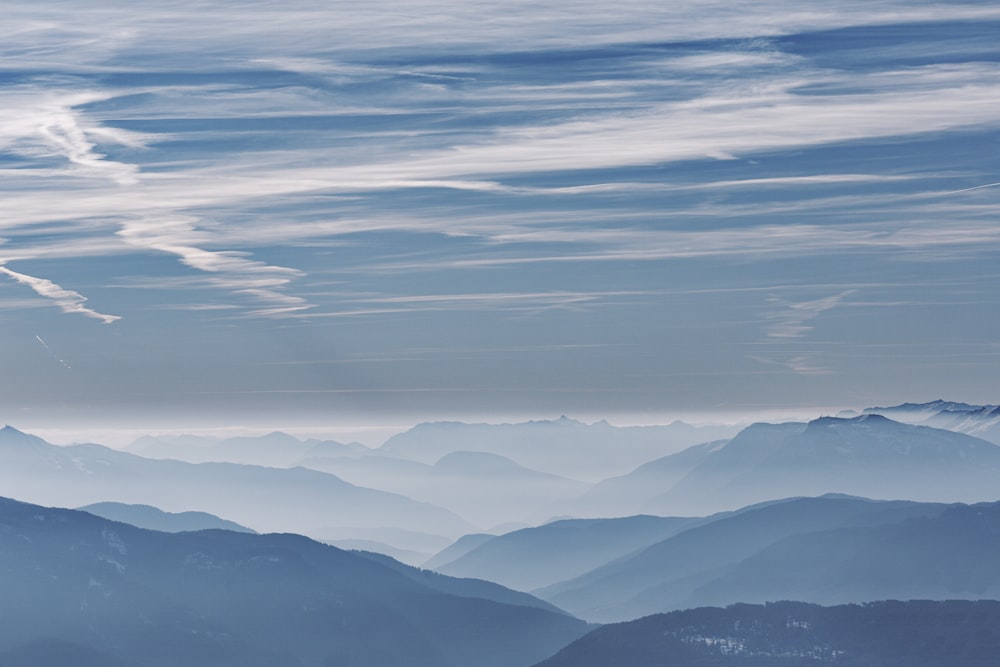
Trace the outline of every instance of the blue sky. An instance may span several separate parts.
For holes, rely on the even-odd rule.
[[[1000,364],[1000,223],[1000,7],[990,2],[532,2],[208,3],[15,2],[5,3],[0,76],[0,359],[2,419],[13,424],[135,423],[270,424],[574,415],[647,422],[679,414],[727,414],[943,398],[995,403]]]

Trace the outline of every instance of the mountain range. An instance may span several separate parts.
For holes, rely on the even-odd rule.
[[[0,429],[0,483],[5,493],[36,504],[0,499],[0,665],[309,665],[361,667],[403,665],[635,665],[667,650],[674,665],[879,664],[894,644],[843,636],[844,628],[875,623],[891,629],[927,618],[965,624],[950,634],[958,641],[996,610],[960,601],[1000,597],[1000,446],[971,434],[989,434],[998,408],[934,400],[800,422],[752,424],[731,434],[677,448],[684,437],[714,433],[685,426],[625,428],[563,420],[501,425],[425,423],[375,449],[326,441],[302,441],[284,434],[219,441],[141,439],[129,449],[162,456],[172,449],[204,463],[141,456],[92,444],[56,446],[10,427]],[[615,623],[643,617],[660,620],[604,628],[571,645],[595,623]],[[978,665],[990,646],[972,641],[962,664]],[[82,506],[83,511],[51,509],[41,505]],[[306,533],[341,549],[290,532]]]
[[[572,516],[594,517],[627,516],[642,513],[649,502],[679,482],[689,473],[712,455],[727,445],[730,440],[718,440],[690,447],[679,452],[658,458],[644,464],[626,474],[608,478],[599,482],[577,498],[555,505],[553,511]]]
[[[347,552],[292,534],[259,535],[219,530],[173,533],[145,530],[78,511],[55,509],[0,498],[0,587],[4,592],[0,615],[0,664],[38,665],[231,666],[458,667],[513,667],[532,665],[586,632],[587,625],[528,596],[482,581],[467,582],[413,569],[381,557]]]
[[[529,469],[590,482],[595,482],[613,475],[623,474],[648,461],[693,445],[734,435],[740,428],[732,425],[696,426],[677,421],[667,425],[618,427],[603,421],[587,424],[565,417],[555,420],[544,420],[513,424],[469,424],[458,422],[438,422],[424,423],[390,438],[376,451],[380,454],[432,464],[448,454],[461,451],[493,453],[507,458]]]
[[[426,424],[390,440],[380,449],[345,454],[344,445],[310,445],[281,434],[232,441],[225,447],[247,447],[260,459],[267,447],[325,454],[304,459],[316,468],[279,468],[222,462],[200,463],[151,459],[91,444],[58,447],[8,427],[0,430],[0,481],[11,495],[34,502],[76,507],[104,501],[155,506],[169,512],[206,511],[259,531],[296,531],[347,547],[378,550],[417,564],[425,561],[458,536],[470,533],[503,533],[548,522],[555,518],[597,518],[647,514],[657,516],[704,516],[778,498],[838,493],[883,499],[902,498],[931,502],[978,502],[1000,498],[1000,445],[949,430],[896,422],[873,412],[850,418],[823,417],[814,421],[749,425],[727,440],[713,440],[643,462],[626,473],[591,484],[529,467],[488,447],[511,453],[530,451],[540,460],[561,449],[571,464],[604,441],[605,457],[627,452],[663,450],[662,431],[621,429],[599,422],[590,426],[568,419],[491,427],[480,425]],[[431,443],[430,450],[447,452],[429,464],[391,454]],[[624,434],[645,445],[621,448],[600,439]],[[444,434],[441,442],[416,438],[422,432]],[[691,434],[690,428],[676,424],[663,428]],[[539,443],[546,432],[554,437],[546,449]],[[460,442],[478,450],[449,450]]]
[[[144,436],[134,441],[125,450],[147,458],[160,459],[172,459],[194,463],[215,462],[225,462],[272,467],[294,467],[304,459],[312,457],[357,456],[370,450],[359,443],[345,444],[330,440],[307,439],[301,440],[283,432],[276,431],[262,436],[243,436],[221,439],[189,434],[172,436]]]
[[[739,667],[801,667],[829,664],[845,667],[868,667],[898,665],[909,667],[939,667],[945,664],[966,667],[990,667],[996,664],[1000,648],[1000,602],[992,601],[884,601],[864,604],[827,607],[796,602],[782,602],[763,605],[738,604],[725,608],[700,608],[655,615],[594,630],[536,667],[645,667],[660,666]]]
[[[195,463],[150,459],[92,444],[57,446],[8,426],[0,430],[0,484],[6,494],[41,504],[75,507],[104,501],[151,505],[170,512],[203,511],[222,516],[259,531],[291,531],[305,533],[327,527],[419,526],[426,531],[454,538],[471,530],[473,526],[449,511],[396,494],[355,486],[329,474],[303,468],[282,469],[229,463]]]
[[[181,532],[212,529],[230,530],[238,532],[256,532],[251,529],[234,522],[223,519],[207,512],[191,511],[175,513],[162,511],[158,508],[147,505],[110,502],[100,502],[76,508],[110,520],[131,524],[137,527],[166,532]]]
[[[452,576],[486,579],[514,589],[528,591],[569,579],[668,538],[702,521],[701,519],[640,516],[612,519],[572,519],[555,521],[541,526],[517,530],[498,536],[489,536],[467,551],[446,550],[424,565]],[[453,557],[446,558],[449,551]]]
[[[596,510],[595,501],[606,497],[613,511],[631,510],[658,515],[702,515],[783,497],[837,493],[887,499],[902,498],[927,501],[960,502],[988,501],[1000,497],[1000,446],[966,434],[936,428],[900,423],[877,414],[866,414],[851,418],[824,417],[806,423],[752,424],[727,441],[702,445],[653,461],[623,476],[600,483],[580,499],[583,509]],[[623,504],[614,506],[615,490],[622,490]],[[572,503],[561,508],[574,509]]]
[[[894,599],[974,599],[1000,596],[1000,564],[994,556],[1000,548],[1000,503],[967,505],[873,500],[839,496],[774,501],[743,509],[691,528],[628,556],[608,563],[578,577],[532,592],[540,597],[589,621],[616,622],[659,612],[699,606],[791,599],[826,604]]]
[[[591,487],[587,483],[552,474],[529,469],[502,455],[485,452],[456,451],[446,454],[432,464],[376,455],[354,458],[314,458],[303,461],[304,465],[331,473],[358,484],[399,494],[448,509],[474,524],[487,530],[501,524],[526,523],[550,517],[552,506],[578,496]]]
[[[1000,445],[1000,405],[975,405],[938,399],[924,403],[906,403],[895,406],[866,408],[863,412],[879,414],[900,421],[946,429],[975,436],[991,442]]]
[[[642,513],[660,515],[701,515],[778,497],[838,492],[873,497],[973,502],[993,499],[1000,489],[992,482],[1000,448],[983,446],[980,440],[1000,437],[1000,408],[940,400],[864,409],[858,416],[779,424],[754,423],[748,427],[694,427],[680,422],[658,427],[616,427],[602,421],[588,425],[568,418],[512,424],[423,423],[395,436],[376,449],[317,440],[302,441],[282,433],[218,440],[186,436],[139,438],[128,450],[158,457],[184,450],[189,460],[250,461],[281,467],[300,465],[334,475],[350,483],[402,495],[447,508],[483,530],[496,531],[497,526],[531,526],[561,516],[586,517],[628,516]],[[951,483],[933,484],[938,466],[948,468]],[[701,440],[722,433],[724,439]]]

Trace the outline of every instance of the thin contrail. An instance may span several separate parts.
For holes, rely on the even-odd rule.
[[[42,338],[38,335],[35,335],[36,340],[49,352],[56,361],[64,367],[68,369],[72,368],[71,365],[66,362],[62,359],[57,357],[55,354]]]
[[[986,188],[1000,186],[1000,182],[994,182],[996,183],[985,184],[971,187],[948,192],[947,194],[953,194],[976,190]]]

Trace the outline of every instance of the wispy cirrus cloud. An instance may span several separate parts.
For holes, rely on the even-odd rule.
[[[81,188],[89,194],[92,207],[88,212],[86,201],[65,197],[60,204],[34,193],[22,197],[36,200],[38,204],[19,210],[25,217],[19,220],[16,214],[2,225],[15,234],[35,225],[61,223],[67,231],[93,231],[93,218],[119,220],[116,236],[131,246],[175,255],[184,264],[196,270],[229,276],[228,283],[240,294],[260,301],[267,306],[251,312],[268,316],[309,308],[304,299],[281,293],[280,289],[303,272],[247,259],[244,252],[205,249],[196,243],[210,240],[211,234],[196,230],[197,217],[172,214],[174,207],[142,189],[138,166],[109,159],[96,151],[96,140],[109,141],[135,148],[143,146],[143,135],[84,121],[78,107],[111,98],[111,94],[46,92],[28,95],[17,90],[6,99],[12,104],[0,116],[0,145],[25,158],[62,161],[72,167],[67,170],[56,166],[39,174],[21,170],[18,175],[48,179],[55,175],[74,179],[79,177],[109,179],[122,188],[94,194],[93,185],[87,184]],[[60,249],[69,256],[79,257],[87,254],[88,243],[75,239],[70,241],[61,240],[34,247],[23,245],[6,253],[3,260],[50,258],[60,256]],[[72,303],[77,293],[64,291],[45,279],[16,274],[40,293],[56,298],[61,305]],[[118,254],[125,250],[112,239],[106,238],[89,242],[92,254]],[[261,274],[271,277],[266,286],[254,279]],[[93,316],[92,311],[81,306],[72,310]],[[148,215],[149,210],[163,210],[163,215]],[[235,276],[250,276],[249,280],[234,280]],[[17,203],[11,199],[12,210],[17,209]],[[76,218],[76,226],[65,222]]]
[[[136,165],[111,160],[95,150],[97,141],[137,147],[142,145],[143,137],[139,134],[104,125],[88,118],[79,111],[79,107],[113,98],[113,93],[108,92],[38,89],[23,87],[0,93],[3,108],[0,112],[0,147],[31,160],[56,160],[54,167],[38,174],[46,178],[58,175],[74,177],[107,179],[120,185],[132,185],[138,182],[138,169]]]
[[[813,321],[822,314],[843,305],[848,297],[855,293],[856,289],[850,289],[829,296],[797,302],[789,302],[774,294],[767,300],[779,308],[765,316],[769,323],[764,326],[765,344],[763,353],[748,355],[750,359],[766,365],[781,367],[794,374],[806,376],[820,376],[833,374],[833,370],[827,365],[821,362],[816,351],[802,345],[790,345],[803,340],[815,327]],[[780,349],[774,349],[775,344],[781,344]]]
[[[771,316],[773,322],[765,328],[766,337],[784,339],[801,338],[813,329],[811,321],[823,313],[841,305],[854,290],[848,290],[838,294],[811,300],[788,304],[782,304],[782,309]],[[774,302],[781,303],[779,299],[775,298]]]
[[[41,296],[49,299],[65,313],[79,314],[99,320],[106,324],[112,323],[122,318],[119,316],[103,314],[85,306],[87,298],[75,291],[66,289],[47,279],[32,276],[16,272],[4,266],[0,266],[0,272],[19,283],[29,287]]]
[[[873,4],[851,0],[821,7],[782,0],[727,2],[684,1],[663,5],[631,0],[603,6],[588,0],[568,0],[542,5],[526,0],[515,0],[500,6],[476,3],[458,5],[444,0],[400,2],[382,0],[340,11],[324,3],[300,0],[279,6],[253,2],[236,11],[201,0],[186,0],[168,5],[140,2],[141,11],[122,12],[119,5],[106,0],[91,3],[86,13],[72,12],[73,4],[56,1],[40,6],[23,0],[9,3],[7,18],[10,38],[4,46],[22,62],[80,68],[115,65],[114,56],[124,52],[146,56],[142,63],[151,68],[163,67],[165,62],[202,63],[252,54],[275,58],[307,58],[318,52],[351,52],[361,49],[411,49],[432,45],[446,51],[462,48],[509,50],[535,48],[748,37],[864,25],[883,25],[901,22],[983,20],[1000,15],[995,7],[980,3],[916,4],[893,0]],[[172,59],[153,58],[168,53]],[[221,34],[217,25],[227,26]]]
[[[923,133],[997,122],[992,102],[1000,91],[995,67],[968,66],[907,71],[898,77],[895,88],[876,93],[804,96],[794,93],[794,80],[751,94],[737,90],[728,95],[657,104],[642,112],[492,132],[487,142],[459,144],[446,151],[428,150],[382,160],[355,162],[349,166],[304,167],[303,163],[324,161],[322,151],[308,149],[283,155],[271,152],[238,156],[218,166],[203,165],[144,174],[141,186],[105,192],[89,190],[74,198],[50,202],[27,196],[12,196],[7,228],[75,217],[83,221],[115,216],[122,221],[117,235],[126,245],[172,253],[193,269],[218,271],[224,264],[233,272],[269,272],[291,277],[297,269],[261,266],[243,252],[216,248],[230,239],[251,245],[286,240],[299,242],[372,230],[409,230],[476,233],[504,242],[528,235],[543,243],[547,235],[518,222],[508,229],[469,226],[468,217],[427,220],[406,215],[350,217],[336,216],[324,221],[281,220],[257,227],[231,227],[219,219],[210,232],[186,211],[264,205],[267,201],[324,194],[362,195],[384,191],[441,188],[515,196],[542,192],[592,194],[620,191],[785,187],[904,181],[914,176],[894,174],[825,174],[682,184],[642,184],[618,183],[547,188],[515,186],[475,177],[525,174],[572,169],[608,169],[697,158],[715,154],[738,154],[894,135],[900,132]],[[117,181],[131,185],[132,166],[100,158],[79,135],[79,123],[60,135],[65,158],[98,173],[104,164],[125,166]],[[123,247],[109,239],[92,245],[95,251],[122,252]],[[622,251],[610,245],[605,253],[589,253],[582,258],[613,257]],[[786,204],[789,210],[819,205],[808,200]],[[577,234],[594,242],[598,237],[596,231],[580,228]],[[579,219],[578,211],[566,211],[564,219]],[[453,263],[457,266],[485,265],[475,261]],[[673,253],[653,252],[652,257],[668,257]],[[200,246],[189,241],[199,236]],[[26,258],[23,250],[13,258]]]
[[[304,298],[281,292],[294,279],[304,274],[300,271],[249,259],[245,253],[221,250],[207,250],[199,246],[200,237],[208,236],[196,230],[197,219],[186,217],[156,218],[125,221],[118,234],[129,244],[177,256],[182,263],[194,269],[217,276],[208,281],[215,287],[228,289],[239,295],[246,296],[267,305],[250,311],[249,315],[278,316],[312,307]]]
[[[24,306],[27,319],[44,303],[106,322],[106,310],[139,322],[151,348],[176,339],[162,391],[245,391],[272,398],[281,392],[316,391],[326,416],[339,398],[321,393],[358,387],[384,408],[387,388],[508,386],[512,396],[549,384],[560,393],[579,386],[607,403],[618,395],[660,406],[679,400],[730,401],[747,386],[726,378],[766,374],[776,387],[793,374],[795,387],[831,387],[868,368],[821,333],[850,330],[861,345],[892,340],[894,312],[934,319],[934,325],[900,335],[950,341],[995,338],[993,282],[986,267],[1000,248],[994,145],[1000,125],[996,30],[1000,7],[978,2],[935,4],[924,0],[846,1],[817,6],[787,0],[594,3],[589,0],[458,4],[445,0],[379,0],[349,7],[311,0],[232,6],[198,0],[133,5],[95,0],[82,12],[65,0],[42,3],[16,0],[6,4],[1,56],[8,74],[0,86],[0,262],[34,281],[13,280],[1,308]],[[133,384],[101,380],[91,386],[136,387],[163,361],[137,353],[115,370]],[[289,359],[393,360],[373,369],[359,363],[328,369],[261,363]],[[100,309],[67,287],[102,285]],[[581,344],[589,357],[530,351]],[[967,364],[954,374],[963,393],[973,374]],[[113,349],[100,327],[85,343]],[[310,398],[292,393],[286,406],[295,411]],[[409,350],[440,344],[416,363]],[[508,342],[510,353],[471,352]],[[978,384],[994,387],[994,366]],[[969,282],[949,292],[949,277]]]
[[[468,178],[493,174],[535,173],[554,170],[613,168],[702,158],[713,155],[734,155],[860,139],[932,132],[998,121],[991,103],[1000,87],[1000,72],[987,64],[900,70],[893,78],[880,73],[849,77],[814,71],[821,81],[851,85],[836,95],[800,95],[795,87],[817,81],[803,72],[766,79],[767,84],[741,88],[735,81],[724,82],[717,90],[708,85],[692,98],[670,102],[637,99],[638,108],[630,112],[588,113],[587,118],[524,127],[496,128],[442,150],[410,150],[381,159],[379,153],[338,154],[335,163],[319,167],[303,165],[330,161],[328,148],[306,147],[296,151],[228,154],[220,165],[206,164],[206,156],[188,167],[148,174],[151,186],[142,193],[154,206],[167,196],[180,195],[173,207],[320,191],[360,192],[384,189],[449,187],[497,192],[505,188],[494,181]],[[120,163],[98,158],[80,141],[78,120],[52,140],[88,165]],[[273,93],[267,93],[247,107],[229,109],[228,118],[264,118]],[[191,98],[177,113],[189,113],[219,99],[209,91],[209,99]],[[20,117],[32,116],[32,107],[14,104],[12,113]],[[296,104],[309,101],[309,90],[293,96]],[[155,108],[141,108],[141,115],[158,113]],[[871,91],[864,89],[864,81],[874,77]],[[103,125],[104,132],[127,134]],[[277,106],[286,110],[293,98]],[[62,127],[59,113],[53,126]],[[14,128],[11,136],[28,131]],[[97,100],[95,93],[80,100]],[[235,138],[247,132],[229,132]]]
[[[833,374],[833,370],[819,362],[814,354],[799,354],[787,358],[777,359],[770,358],[754,355],[751,358],[763,364],[770,366],[777,366],[797,375],[810,376],[823,376]]]
[[[303,319],[357,317],[407,313],[488,311],[494,313],[540,314],[552,311],[584,311],[591,307],[606,306],[621,300],[656,294],[650,291],[617,291],[595,292],[554,291],[549,292],[481,293],[419,294],[403,296],[382,296],[372,295],[362,297],[347,295],[336,308],[319,312],[304,313],[295,316]]]

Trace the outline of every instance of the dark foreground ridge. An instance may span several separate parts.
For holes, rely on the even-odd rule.
[[[781,602],[762,605],[737,604],[726,608],[708,607],[655,615],[629,622],[600,627],[536,667],[705,667],[726,666],[789,667],[832,665],[844,667],[904,666],[909,667],[996,667],[1000,653],[1000,601],[885,601],[865,604],[826,607],[796,602]]]
[[[178,533],[153,532],[72,510],[53,509],[0,498],[0,663],[3,667],[81,665],[149,667],[169,666],[394,667],[525,667],[552,654],[588,630],[584,622],[548,609],[535,599],[486,582],[453,579],[383,562],[290,534],[259,535],[219,530]]]

